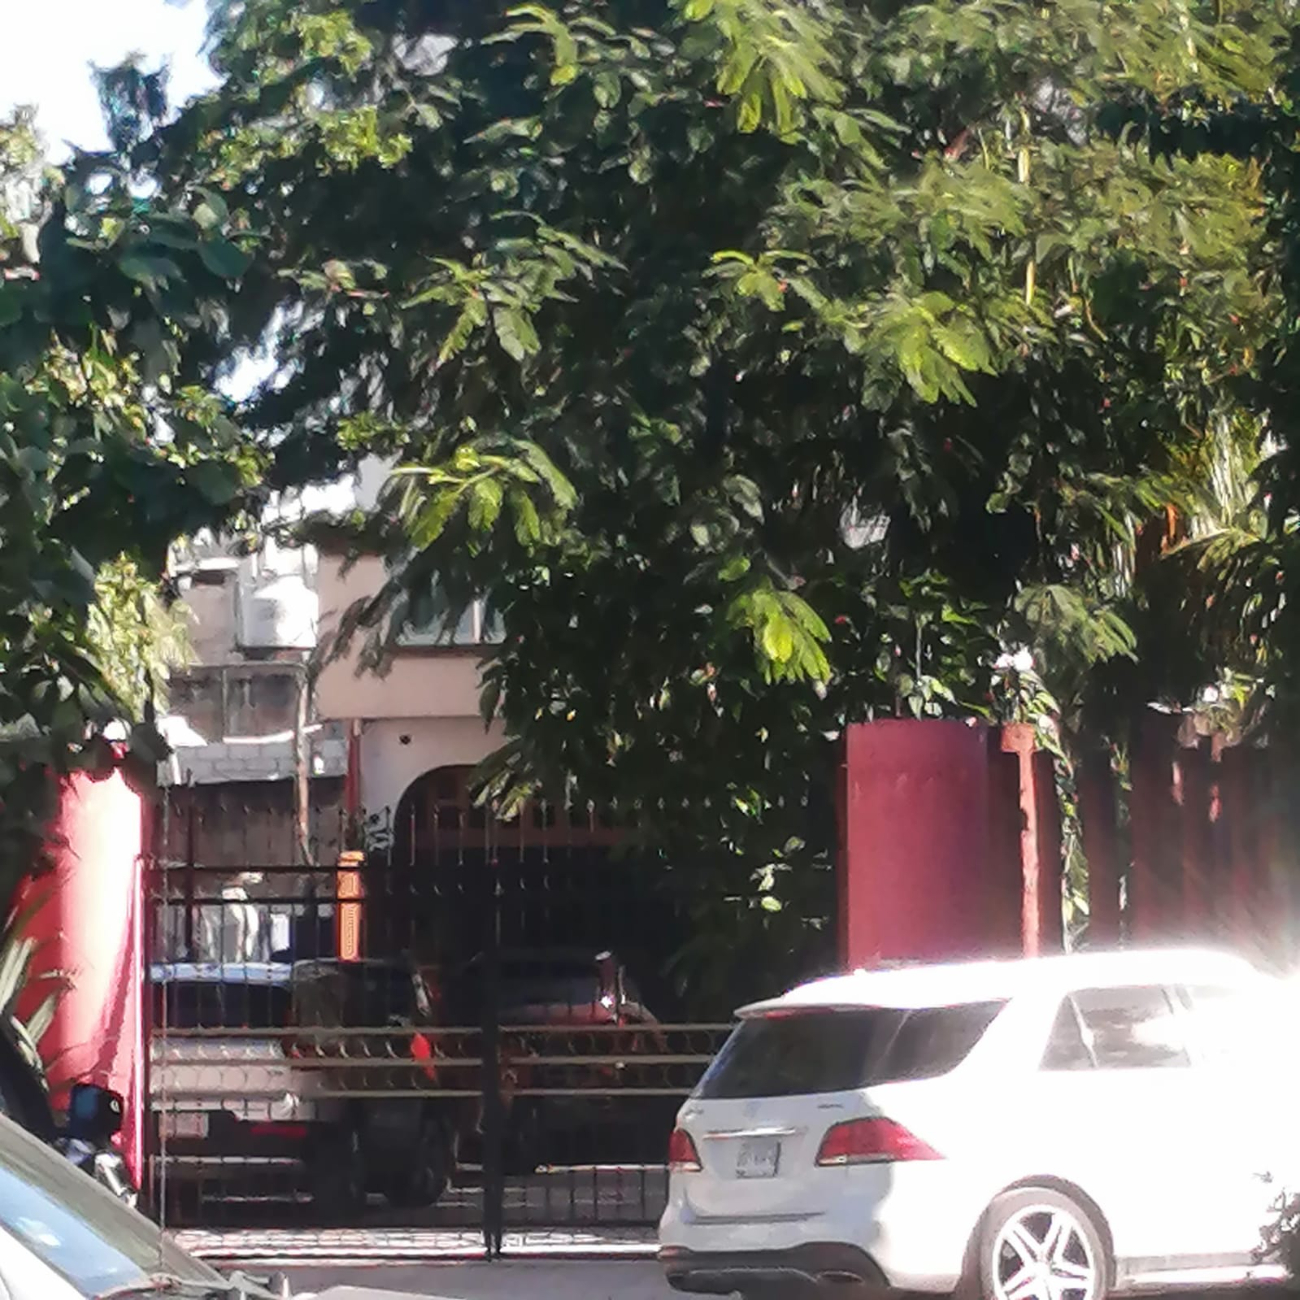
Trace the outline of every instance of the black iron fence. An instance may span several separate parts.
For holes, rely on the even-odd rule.
[[[147,1194],[171,1226],[288,1225],[305,1222],[481,1228],[491,1253],[507,1228],[654,1223],[666,1193],[665,1151],[674,1115],[728,1034],[728,1013],[675,978],[674,956],[689,946],[699,901],[690,877],[622,854],[616,830],[590,810],[531,808],[510,824],[495,823],[465,801],[463,789],[434,785],[404,806],[366,852],[342,852],[343,834],[331,834],[326,865],[242,861],[203,865],[203,843],[175,808],[152,873],[150,1111]],[[228,825],[211,807],[204,812],[228,837],[239,834],[237,806]]]

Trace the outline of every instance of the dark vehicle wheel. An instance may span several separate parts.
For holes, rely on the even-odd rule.
[[[383,1180],[381,1186],[388,1203],[395,1208],[425,1208],[436,1204],[449,1185],[455,1164],[455,1148],[446,1124],[435,1114],[423,1119],[409,1169]]]
[[[355,1127],[349,1126],[332,1132],[318,1143],[308,1162],[308,1185],[316,1217],[330,1224],[346,1224],[354,1221],[366,1209],[366,1177],[360,1137]]]
[[[1101,1230],[1086,1210],[1065,1195],[1049,1188],[1028,1187],[1002,1194],[993,1202],[986,1216],[977,1241],[978,1294],[988,1300],[1103,1300],[1109,1288],[1110,1266],[1107,1248]]]

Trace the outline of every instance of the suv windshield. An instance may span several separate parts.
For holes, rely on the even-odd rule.
[[[167,1242],[157,1227],[144,1216],[107,1193],[83,1173],[5,1119],[0,1119],[0,1226],[68,1281],[80,1295],[92,1297],[112,1288],[144,1283],[150,1275],[167,1274],[191,1282],[220,1283],[217,1275]]]
[[[932,1078],[948,1073],[966,1058],[1005,1004],[999,1001],[930,1008],[860,1008],[848,1010],[812,1010],[747,1019],[736,1029],[700,1083],[695,1096],[704,1099],[763,1098],[846,1091],[872,1085]]]

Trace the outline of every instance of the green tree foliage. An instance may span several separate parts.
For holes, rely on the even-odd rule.
[[[1242,94],[1218,105],[1146,98],[1132,100],[1117,118],[1150,138],[1152,150],[1173,165],[1209,157],[1239,159],[1259,173],[1267,256],[1264,277],[1277,308],[1252,363],[1248,408],[1222,423],[1220,441],[1199,467],[1200,499],[1159,581],[1161,614],[1191,632],[1219,674],[1202,713],[1226,734],[1236,737],[1266,724],[1270,742],[1290,749],[1300,713],[1300,441],[1297,419],[1297,308],[1300,304],[1300,113],[1295,96],[1300,84],[1300,47],[1293,12],[1282,5],[1285,39],[1279,42],[1272,75],[1264,85],[1242,86]]]
[[[1259,167],[1227,152],[1163,153],[1143,123],[1163,113],[1194,125],[1273,90],[1279,24],[1271,6],[1192,0],[927,1],[619,0],[592,4],[246,0],[214,8],[213,51],[223,84],[131,154],[168,194],[218,189],[259,250],[229,314],[186,358],[201,368],[269,339],[283,369],[243,414],[273,448],[275,480],[298,484],[375,451],[401,463],[378,518],[355,522],[354,540],[387,554],[393,579],[354,619],[380,653],[437,579],[449,610],[485,590],[507,633],[488,673],[485,709],[502,713],[514,738],[493,774],[503,786],[575,776],[591,797],[646,801],[662,838],[709,845],[740,874],[758,871],[765,923],[787,925],[779,896],[791,864],[827,861],[832,738],[854,718],[980,713],[1002,643],[1035,645],[1072,726],[1117,732],[1138,702],[1187,692],[1206,674],[1197,643],[1167,619],[1150,563],[1170,508],[1191,509],[1226,430],[1255,427],[1251,385],[1277,312]]]
[[[232,276],[244,270],[248,255],[227,237],[227,210],[218,196],[189,195],[167,204],[136,197],[126,175],[108,159],[80,156],[62,173],[44,171],[26,117],[0,128],[0,896],[39,858],[58,774],[107,760],[103,731],[110,722],[141,722],[149,690],[144,665],[158,642],[113,622],[113,606],[128,598],[151,619],[149,585],[160,576],[174,537],[219,520],[255,481],[259,464],[211,391],[194,385],[181,364],[185,331],[215,322]],[[146,759],[157,755],[149,728],[135,727],[131,741]]]
[[[137,562],[124,555],[103,565],[96,576],[94,604],[88,610],[88,631],[94,655],[115,697],[126,707],[131,717],[144,718],[165,709],[170,672],[191,662],[192,650],[189,635],[190,611],[181,601],[170,599],[166,581],[148,578]]]

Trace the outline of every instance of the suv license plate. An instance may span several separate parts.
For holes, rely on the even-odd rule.
[[[743,1179],[773,1178],[777,1174],[780,1160],[781,1144],[777,1139],[755,1139],[743,1141],[737,1157],[736,1170],[736,1178]]]

